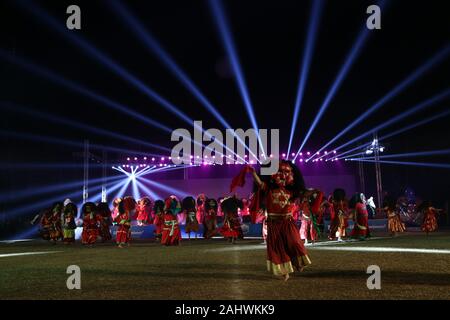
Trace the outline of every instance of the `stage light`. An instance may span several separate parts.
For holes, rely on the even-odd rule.
[[[282,157],[285,158],[286,156],[285,152],[284,154],[283,152]]]
[[[229,28],[227,20],[220,0],[210,0],[209,4],[211,11],[215,17],[214,21],[219,31],[221,38],[223,47],[224,47],[230,60],[232,69],[233,69],[238,88],[244,103],[245,108],[249,117],[251,123],[256,132],[260,132],[259,131],[252,105],[245,81],[244,74],[243,74],[231,34]],[[262,152],[264,149],[261,140],[258,136],[258,142]]]
[[[12,55],[5,51],[0,49],[0,57],[23,68],[24,68],[49,80],[58,85],[63,86],[71,90],[88,97],[108,107],[132,117],[145,123],[153,127],[169,133],[173,130],[157,121],[155,121],[141,114],[134,111],[129,107],[118,103],[108,98],[90,90],[77,83],[65,78],[58,74],[37,64],[32,63],[16,55]]]
[[[366,41],[370,32],[364,24],[355,41],[350,51],[347,55],[345,61],[339,71],[334,81],[313,121],[297,152],[296,158],[308,140],[310,136],[316,127],[319,121],[325,112],[335,95],[353,64],[357,58]],[[381,1],[379,6],[382,7],[385,1]]]
[[[170,55],[165,51],[154,37],[128,9],[119,1],[115,1],[110,7],[135,31],[134,34],[145,44],[146,48],[160,60],[175,76],[197,99],[201,104],[204,107],[226,128],[230,128],[232,127],[205,96],[182,69],[178,66]],[[251,151],[245,144],[239,136],[237,139],[247,150]]]
[[[326,151],[323,153],[326,155],[329,153]]]
[[[301,162],[303,162],[303,159],[298,160]]]
[[[395,97],[402,91],[408,87],[424,74],[447,57],[450,53],[450,45],[448,45],[436,54],[424,64],[417,69],[393,89],[390,91],[362,114],[351,123],[348,125],[340,132],[336,135],[328,142],[324,146],[319,149],[319,151],[328,146],[350,130],[355,126],[361,122],[372,114]]]
[[[130,161],[130,158],[127,158],[127,161]]]
[[[402,165],[413,166],[424,167],[439,168],[446,169],[450,169],[450,164],[446,163],[447,164],[441,163],[434,163],[414,162],[408,162],[394,161],[380,160],[377,162],[382,163],[385,164]],[[357,158],[352,158],[351,161],[367,162],[374,163],[377,161],[374,160],[365,159]]]
[[[298,119],[303,99],[305,89],[310,67],[318,31],[318,29],[323,3],[321,0],[316,1],[312,1],[311,11],[309,16],[310,18],[306,39],[304,46],[304,50],[302,62],[301,66],[296,98],[294,108],[294,112],[292,120],[288,149],[287,153],[289,154],[291,148]],[[291,157],[295,157],[295,153],[293,153]]]
[[[173,158],[169,157],[167,158],[170,160]]]
[[[136,162],[138,160],[136,156],[134,159]]]
[[[332,152],[335,154],[338,152],[335,150]]]
[[[142,158],[145,160],[147,160],[147,157]]]
[[[395,123],[400,121],[409,116],[413,114],[423,110],[432,105],[450,96],[450,89],[447,89],[433,97],[421,102],[413,107],[402,113],[385,121],[379,125],[360,135],[350,140],[336,148],[337,151],[365,137],[381,130]],[[372,144],[376,143],[376,141],[373,141]]]
[[[310,155],[310,152],[308,150],[307,155]]]

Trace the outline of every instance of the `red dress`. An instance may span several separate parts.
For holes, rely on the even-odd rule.
[[[83,229],[81,237],[83,245],[84,244],[94,244],[96,241],[99,234],[98,223],[97,217],[94,215],[88,214],[84,216],[83,221]]]
[[[241,225],[239,221],[239,218],[237,213],[227,213],[225,217],[224,223],[221,229],[220,230],[221,234],[226,238],[238,238],[242,236],[242,232]]]
[[[421,230],[428,233],[428,232],[432,232],[437,230],[438,226],[436,217],[437,213],[436,209],[430,207],[426,209],[424,218],[423,222],[421,226]]]
[[[294,272],[294,267],[298,270],[311,263],[306,250],[300,238],[298,229],[292,216],[291,192],[282,187],[267,191],[265,195],[268,215],[267,222],[267,270],[276,275],[283,275]],[[267,187],[264,183],[262,188],[263,192]]]
[[[163,217],[163,226],[161,244],[168,246],[174,245],[178,245],[181,240],[181,234],[178,223],[177,218],[177,217],[170,213],[165,213]]]
[[[118,227],[116,235],[116,243],[120,245],[122,244],[129,243],[129,242],[131,238],[131,221],[127,212],[124,213],[116,217],[116,222],[118,223]]]
[[[355,212],[354,223],[354,228],[351,235],[353,237],[366,237],[370,236],[370,232],[368,224],[368,212],[365,204],[359,202],[358,204],[357,202],[354,212]]]
[[[155,230],[154,232],[155,236],[157,239],[161,238],[164,224],[163,214],[156,214],[155,213],[153,222],[155,226]]]

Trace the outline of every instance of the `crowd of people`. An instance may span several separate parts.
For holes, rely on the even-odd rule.
[[[148,196],[137,200],[130,196],[114,199],[111,209],[105,202],[97,203],[87,202],[81,207],[79,220],[77,206],[68,199],[43,211],[40,217],[40,231],[42,238],[54,243],[61,241],[67,244],[75,243],[75,229],[82,226],[81,243],[90,247],[100,239],[103,243],[112,240],[111,230],[114,225],[116,232],[115,242],[119,248],[130,245],[132,220],[139,226],[154,225],[154,238],[163,245],[175,246],[180,244],[182,224],[189,239],[198,237],[201,224],[203,228],[202,238],[208,239],[220,235],[232,243],[244,237],[242,226],[243,222],[262,223],[262,235],[267,246],[267,267],[269,271],[287,280],[295,268],[300,271],[311,262],[304,246],[325,237],[331,240],[342,241],[348,237],[364,240],[371,236],[368,220],[375,207],[371,199],[367,200],[363,193],[357,193],[347,200],[345,190],[338,188],[328,197],[319,189],[305,187],[303,178],[298,168],[290,162],[282,161],[277,173],[271,176],[260,176],[252,166],[245,167],[239,175],[232,180],[231,193],[239,186],[243,186],[248,173],[252,174],[254,182],[254,191],[248,199],[239,199],[235,196],[216,199],[200,194],[196,198],[189,196],[180,201],[176,196],[172,195],[163,200],[152,201]],[[388,220],[387,227],[392,235],[403,232],[407,229],[400,217],[399,204],[387,195],[382,208]],[[430,202],[424,201],[421,209],[424,213],[422,230],[427,233],[437,230],[437,216],[441,211],[433,207]],[[353,219],[353,230],[348,234],[348,220]],[[329,220],[329,228],[325,231],[324,220]]]

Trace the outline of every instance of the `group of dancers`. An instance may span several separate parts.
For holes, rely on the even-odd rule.
[[[328,236],[330,240],[342,241],[348,236],[362,240],[370,237],[368,202],[363,193],[356,193],[348,201],[344,189],[336,189],[327,199],[322,191],[312,188],[306,188],[303,177],[297,166],[288,161],[281,161],[278,172],[270,176],[260,176],[252,166],[247,166],[232,180],[231,193],[239,186],[244,186],[246,174],[251,173],[254,181],[254,192],[249,200],[239,199],[235,196],[219,199],[209,198],[202,194],[195,199],[189,196],[180,201],[176,196],[172,195],[166,199],[153,201],[147,197],[137,200],[129,196],[114,200],[112,211],[106,203],[85,203],[81,209],[81,219],[77,220],[77,206],[68,199],[63,203],[56,203],[42,214],[40,231],[43,238],[54,243],[60,240],[67,244],[75,242],[75,228],[82,226],[81,242],[86,245],[92,245],[100,238],[103,243],[112,239],[111,226],[116,225],[116,242],[119,248],[130,245],[132,220],[136,220],[139,226],[155,224],[155,239],[165,246],[175,246],[180,244],[181,238],[180,225],[185,224],[185,231],[190,239],[192,232],[196,238],[202,223],[203,227],[203,238],[208,239],[220,234],[231,243],[235,243],[236,239],[243,238],[243,232],[241,226],[243,216],[249,218],[252,223],[263,223],[263,237],[267,246],[267,270],[287,281],[294,269],[300,271],[311,262],[304,245],[318,240],[324,233],[324,217],[329,217],[330,221]],[[406,230],[393,200],[386,196],[383,209],[388,217],[388,229],[392,235]],[[428,233],[437,230],[437,210],[427,201],[424,207],[425,212],[422,230]],[[354,225],[351,233],[347,235],[348,219],[353,219]],[[222,225],[219,229],[219,219]]]

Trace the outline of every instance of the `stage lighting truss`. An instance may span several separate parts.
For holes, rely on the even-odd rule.
[[[371,155],[375,153],[377,150],[379,153],[383,153],[385,149],[385,147],[379,143],[378,139],[374,139],[369,147],[366,148],[365,153],[367,155]]]

